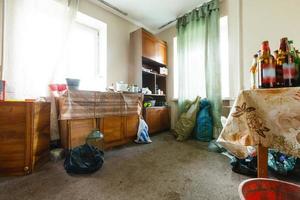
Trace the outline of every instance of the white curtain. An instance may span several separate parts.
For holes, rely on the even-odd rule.
[[[51,83],[64,83],[65,73],[66,52],[68,40],[72,25],[75,19],[78,7],[79,0],[8,0],[5,5],[4,56],[4,62],[3,77],[7,82],[7,99],[16,99],[35,98],[43,96],[48,96],[48,85]]]

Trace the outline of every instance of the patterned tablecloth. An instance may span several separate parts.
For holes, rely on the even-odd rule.
[[[137,115],[141,115],[143,99],[143,94],[137,93],[120,93],[106,92],[84,91],[67,91],[63,96],[59,97],[59,119],[62,120],[76,119],[95,118],[99,118],[107,116],[118,116]]]
[[[254,146],[258,144],[262,144],[262,146],[276,149],[286,154],[300,157],[300,88],[279,88],[277,89],[268,89],[246,90],[241,92],[236,100],[226,123],[217,141],[225,148],[235,155],[240,158],[244,158],[248,155],[247,146]]]

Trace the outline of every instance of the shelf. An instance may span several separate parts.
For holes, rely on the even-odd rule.
[[[151,72],[143,70],[142,71],[143,73],[155,75],[157,76],[166,78],[168,76],[160,74],[159,74],[155,72]]]
[[[158,96],[165,97],[167,95],[163,94],[164,95],[156,94],[144,94],[144,96]]]

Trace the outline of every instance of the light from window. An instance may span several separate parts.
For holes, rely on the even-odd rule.
[[[85,90],[97,90],[104,91],[106,87],[106,24],[103,23],[95,19],[81,13],[79,13],[76,21],[73,27],[70,38],[69,45],[70,43],[68,54],[68,62],[67,75],[71,78],[77,78],[81,80],[80,85],[80,89]]]
[[[178,64],[177,47],[177,37],[174,37],[173,40],[173,99],[178,99]]]
[[[226,16],[220,18],[220,53],[221,73],[221,82],[222,98],[229,98],[230,96],[230,92],[229,73],[229,62],[228,55],[229,57],[228,50],[228,17]]]

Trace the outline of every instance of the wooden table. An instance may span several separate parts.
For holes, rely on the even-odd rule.
[[[229,116],[226,124],[217,141],[230,152],[239,158],[246,158],[249,154],[246,146],[257,146],[258,166],[258,177],[264,178],[268,176],[268,148],[275,149],[283,153],[296,157],[300,157],[300,87],[295,87],[293,88],[259,89],[241,91],[234,104],[233,109]]]

